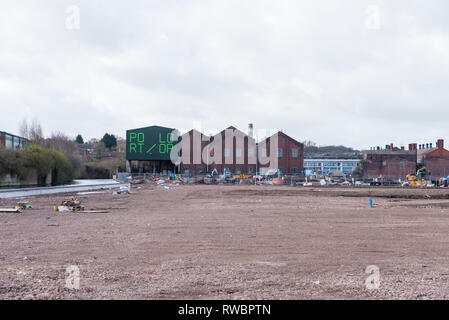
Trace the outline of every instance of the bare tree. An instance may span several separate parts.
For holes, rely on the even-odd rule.
[[[24,118],[20,124],[19,129],[20,135],[25,138],[33,142],[34,143],[43,145],[44,143],[44,138],[41,123],[35,118],[30,124],[27,119],[28,118]]]
[[[19,133],[21,137],[28,139],[30,139],[29,128],[27,118],[24,118],[21,123],[19,127]]]
[[[42,128],[40,122],[35,118],[31,124],[31,125],[29,128],[29,139],[34,143],[39,144],[43,144],[44,142],[44,138]]]
[[[55,150],[60,152],[64,154],[68,159],[71,163],[74,169],[77,170],[82,167],[82,159],[77,143],[72,139],[67,136],[62,132],[58,131],[59,132],[53,132],[50,137],[44,140],[44,144],[46,148]]]

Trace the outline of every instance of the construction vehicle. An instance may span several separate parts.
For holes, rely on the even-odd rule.
[[[448,179],[449,177],[443,177],[439,179],[439,186],[442,187],[448,187],[449,185],[449,181]]]
[[[425,186],[426,182],[425,184],[424,178],[427,174],[428,172],[427,167],[423,166],[416,171],[416,174],[411,174],[407,175],[407,184],[413,187],[421,187]]]
[[[374,180],[370,182],[370,185],[373,186],[380,186],[382,185],[383,177],[382,175],[379,175],[377,178],[373,179]]]
[[[249,179],[252,177],[249,175],[239,174],[241,175],[234,175],[233,178],[235,180],[239,179],[241,180],[245,179]]]

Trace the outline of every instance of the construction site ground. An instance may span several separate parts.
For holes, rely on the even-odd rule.
[[[171,185],[143,184],[133,188],[131,195],[113,195],[111,191],[78,195],[43,196],[26,199],[34,207],[19,213],[0,213],[0,299],[449,299],[449,189],[345,188],[234,185]],[[69,196],[79,197],[86,209],[107,210],[103,213],[57,212],[52,209]],[[371,264],[379,267],[379,289],[368,289],[364,283],[370,275],[364,272]],[[80,272],[79,289],[68,289],[66,267],[76,265]],[[1,208],[15,206],[19,200],[0,200]],[[369,199],[373,199],[374,207],[369,208]]]

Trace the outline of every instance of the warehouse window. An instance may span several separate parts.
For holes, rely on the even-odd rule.
[[[296,168],[292,168],[291,171],[292,174],[297,174],[298,173],[298,169]]]
[[[14,137],[13,146],[14,146],[13,148],[14,150],[18,150],[20,147],[20,141],[18,137]]]
[[[248,149],[248,157],[253,157],[254,155],[254,150],[252,149]]]
[[[281,158],[283,153],[283,150],[282,149],[278,149],[278,157]]]
[[[236,149],[236,157],[241,157],[242,156],[242,152],[241,149]]]
[[[248,168],[248,174],[254,174],[254,169],[252,168]]]
[[[292,149],[292,158],[298,158],[298,149]]]
[[[236,174],[239,174],[237,175],[242,174],[242,172],[241,168],[236,168]]]
[[[12,149],[13,147],[13,141],[12,136],[11,136],[7,134],[5,136],[6,140],[5,138],[5,147],[9,149]]]
[[[189,169],[188,168],[184,168],[184,174],[189,175]]]
[[[229,149],[224,149],[224,155],[225,157],[229,157],[230,156]]]
[[[200,167],[202,168],[198,168],[198,174],[204,174],[204,168]]]

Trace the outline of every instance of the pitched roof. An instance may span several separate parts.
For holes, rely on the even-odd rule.
[[[418,149],[417,152],[418,156],[422,156],[427,154],[436,150],[438,150],[438,148],[429,148],[427,149]]]
[[[175,130],[175,128],[170,128],[161,126],[153,125],[154,126],[143,127],[139,128],[129,129],[126,131],[142,130],[142,129],[153,128],[160,128],[164,129]]]
[[[271,139],[275,136],[277,135],[282,136],[289,140],[295,144],[301,147],[303,147],[303,143],[300,142],[289,136],[281,131],[279,131],[272,135],[273,136],[268,137],[261,141],[261,143],[265,141],[269,141]]]
[[[399,150],[367,150],[363,151],[367,154],[388,155],[415,155],[416,153],[416,151],[412,150],[403,150],[397,149]]]

